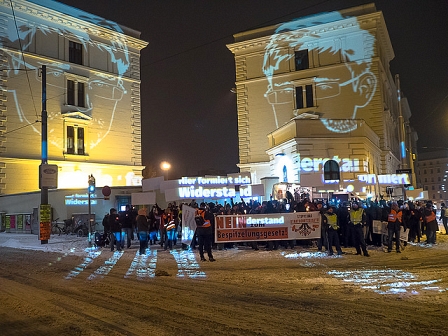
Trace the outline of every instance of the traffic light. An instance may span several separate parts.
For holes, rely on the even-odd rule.
[[[90,176],[89,174],[88,182],[89,186],[88,187],[88,192],[90,193],[94,193],[95,191],[95,179],[92,174]]]

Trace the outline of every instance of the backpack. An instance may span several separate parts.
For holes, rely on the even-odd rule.
[[[196,215],[195,217],[195,221],[197,226],[202,226],[205,222],[204,218],[200,215]]]

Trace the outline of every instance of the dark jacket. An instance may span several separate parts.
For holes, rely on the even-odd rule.
[[[145,231],[145,232],[149,231],[149,224],[146,216],[142,215],[138,215],[137,218],[136,223],[137,221],[137,229],[140,233],[140,231]]]
[[[119,219],[119,215],[115,213],[116,214],[110,214],[109,217],[109,224],[111,232],[120,232],[121,230],[121,225]]]

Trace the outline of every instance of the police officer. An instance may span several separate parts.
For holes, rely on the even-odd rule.
[[[354,202],[351,209],[349,213],[349,224],[354,225],[354,244],[357,252],[356,255],[361,255],[361,248],[364,256],[369,257],[370,255],[368,254],[364,237],[363,226],[366,225],[366,215],[363,208],[359,206],[358,202]]]
[[[338,230],[339,229],[338,220],[338,216],[334,212],[334,208],[330,206],[327,211],[323,216],[323,222],[326,229],[325,231],[327,236],[328,242],[328,253],[330,256],[334,254],[333,251],[333,245],[335,246],[338,255],[342,255],[342,251],[340,246]]]

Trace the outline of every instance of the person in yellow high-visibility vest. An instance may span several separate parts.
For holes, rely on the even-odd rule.
[[[354,244],[356,249],[357,255],[361,255],[361,248],[364,256],[368,257],[370,256],[367,250],[365,240],[364,238],[363,225],[366,225],[366,215],[363,208],[359,206],[358,202],[354,202],[350,211],[349,216],[349,223],[353,224],[354,228]]]
[[[340,246],[338,228],[339,230],[338,220],[338,216],[334,212],[334,208],[330,206],[327,211],[323,216],[323,223],[326,228],[325,232],[327,236],[328,245],[328,253],[330,256],[334,254],[333,251],[333,245],[335,246],[338,256],[343,254]]]

